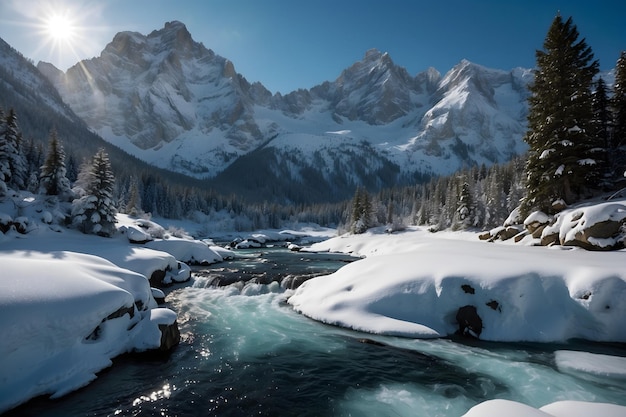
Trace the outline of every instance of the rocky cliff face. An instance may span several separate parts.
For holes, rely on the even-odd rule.
[[[287,178],[307,186],[307,178],[337,188],[333,182],[344,181],[346,190],[357,185],[377,186],[398,184],[417,175],[448,174],[464,166],[502,162],[526,149],[522,137],[525,127],[527,88],[531,73],[520,69],[511,71],[491,70],[464,60],[443,76],[432,68],[413,76],[392,61],[390,55],[374,50],[367,51],[363,59],[342,72],[338,78],[307,90],[303,89],[284,95],[272,94],[259,83],[250,84],[235,69],[231,62],[194,41],[182,22],[171,22],[146,36],[131,32],[119,33],[97,58],[81,62],[63,74],[43,63],[38,66],[57,87],[62,97],[91,128],[112,143],[154,165],[197,177],[212,177],[225,172],[232,176],[241,173],[243,161],[235,173],[233,163],[244,156],[260,155],[248,169],[260,169],[268,175],[268,181]],[[369,158],[375,164],[362,163]]]

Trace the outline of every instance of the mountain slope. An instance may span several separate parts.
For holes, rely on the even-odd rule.
[[[48,78],[63,74],[51,65],[40,64],[39,69],[4,41],[0,38],[0,107],[6,112],[11,108],[15,110],[18,120],[18,125],[24,138],[28,141],[32,139],[35,144],[41,145],[41,149],[45,152],[51,130],[55,130],[68,155],[78,164],[85,159],[91,158],[99,148],[104,148],[110,157],[118,184],[127,182],[129,176],[143,174],[155,180],[166,176],[170,184],[200,185],[198,181],[162,170],[137,159],[129,155],[92,132],[86,124],[61,98],[57,90]]]
[[[346,198],[358,184],[372,189],[414,181],[416,177],[451,173],[465,166],[503,162],[527,149],[521,139],[526,125],[526,98],[530,72],[518,69],[509,72],[488,69],[464,60],[443,76],[432,68],[413,77],[403,68],[395,64],[389,55],[375,50],[367,51],[363,59],[342,72],[338,78],[307,90],[301,89],[285,95],[272,94],[259,83],[250,84],[234,68],[231,62],[194,41],[182,22],[172,22],[146,36],[132,32],[120,32],[98,57],[78,63],[64,74],[40,62],[39,67],[55,85],[66,102],[95,131],[111,143],[153,165],[198,178],[206,178],[217,188],[229,186],[231,191],[254,194],[263,199],[286,201],[332,200]],[[247,176],[255,172],[264,174],[252,181]],[[320,190],[313,193],[303,193],[301,189]]]

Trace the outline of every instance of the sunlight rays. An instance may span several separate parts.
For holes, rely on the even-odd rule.
[[[6,6],[18,12],[24,18],[19,20],[6,21],[0,18],[0,23],[29,29],[30,37],[36,40],[33,44],[34,50],[26,53],[30,55],[40,56],[44,60],[52,63],[63,71],[90,55],[101,47],[99,33],[107,33],[109,28],[101,25],[103,13],[106,2],[97,2],[71,3],[63,0],[24,2],[13,0],[7,0]]]

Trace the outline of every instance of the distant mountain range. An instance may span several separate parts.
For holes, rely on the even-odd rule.
[[[233,63],[193,40],[185,25],[179,22],[171,22],[146,36],[135,32],[119,32],[98,57],[80,62],[64,73],[50,64],[40,62],[37,67],[55,86],[63,100],[89,128],[110,143],[152,165],[205,180],[221,191],[243,193],[256,200],[263,199],[281,202],[336,201],[350,196],[358,185],[372,189],[410,183],[432,175],[449,174],[463,167],[504,162],[527,149],[522,137],[526,128],[528,85],[532,78],[531,71],[519,68],[508,71],[489,69],[464,60],[444,75],[432,68],[413,76],[392,61],[390,55],[374,50],[367,51],[363,59],[343,71],[336,80],[286,94],[273,94],[260,83],[250,83],[235,71]]]

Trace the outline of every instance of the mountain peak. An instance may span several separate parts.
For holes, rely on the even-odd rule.
[[[380,59],[383,55],[378,49],[374,48],[367,50],[364,57],[364,61],[372,61]]]

